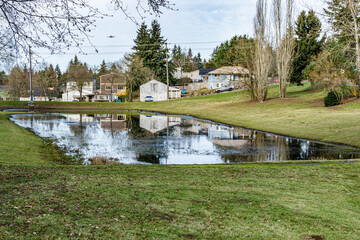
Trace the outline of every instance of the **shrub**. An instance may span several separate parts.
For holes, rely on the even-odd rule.
[[[328,107],[338,105],[342,103],[340,102],[336,92],[334,91],[330,91],[326,97],[325,96],[324,101],[325,107]]]

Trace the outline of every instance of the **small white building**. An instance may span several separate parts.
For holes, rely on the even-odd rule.
[[[150,80],[150,81],[140,86],[140,101],[145,103],[145,99],[148,95],[152,97],[153,101],[163,101],[167,100],[167,85],[163,83],[156,80]],[[169,98],[172,99],[181,98],[181,90],[177,88],[173,87],[169,87]]]

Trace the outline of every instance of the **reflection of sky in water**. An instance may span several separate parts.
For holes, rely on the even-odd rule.
[[[280,137],[275,135],[262,133],[224,125],[206,122],[190,118],[184,118],[160,115],[132,115],[128,113],[112,115],[105,114],[97,115],[63,114],[29,114],[13,115],[12,120],[20,126],[31,129],[38,135],[45,138],[55,139],[59,146],[66,149],[70,155],[80,154],[85,160],[85,164],[89,163],[88,159],[97,156],[102,156],[119,161],[126,164],[147,164],[151,163],[170,164],[211,164],[220,163],[243,162],[319,159],[335,159],[356,158],[360,156],[358,149],[336,146],[297,139]]]

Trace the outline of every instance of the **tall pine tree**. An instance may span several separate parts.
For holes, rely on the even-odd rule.
[[[296,27],[295,32],[296,36],[295,43],[295,54],[293,64],[293,68],[291,78],[291,82],[296,83],[300,85],[303,78],[303,71],[310,62],[312,57],[315,56],[321,52],[325,39],[325,37],[320,38],[321,30],[321,21],[315,16],[315,12],[311,10],[307,13],[304,11],[301,12],[296,23]]]
[[[155,74],[155,78],[161,81],[166,82],[166,53],[165,44],[166,42],[161,34],[161,28],[159,23],[154,19],[151,24],[150,30],[144,22],[138,30],[136,39],[134,39],[135,46],[132,48],[135,50],[135,54],[143,60],[143,64],[151,69]],[[174,70],[174,66],[171,64],[169,64],[169,77]]]

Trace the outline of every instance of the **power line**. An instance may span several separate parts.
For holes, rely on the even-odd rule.
[[[94,46],[88,45],[78,46],[81,48],[115,48],[128,47],[132,47],[135,45],[120,44],[118,45],[104,45]],[[226,41],[226,40],[224,41],[213,41],[195,42],[180,42],[168,43],[168,45],[179,45],[184,44],[182,45],[193,44],[207,44],[222,43]],[[155,44],[142,44],[137,46],[155,46],[164,44],[162,43],[157,43]],[[76,46],[71,47],[74,48],[76,48]]]

